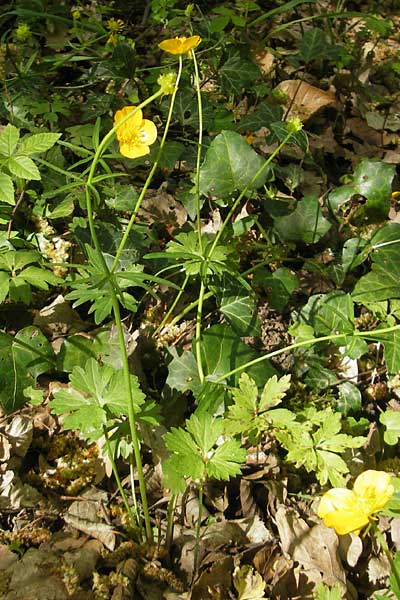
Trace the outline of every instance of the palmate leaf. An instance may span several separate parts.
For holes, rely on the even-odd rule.
[[[220,480],[229,480],[229,478],[240,474],[241,470],[240,465],[246,461],[246,450],[240,446],[240,442],[236,440],[229,440],[217,447],[217,448],[210,458],[207,464],[207,476]]]
[[[240,447],[240,443],[234,440],[227,440],[215,448],[223,430],[223,419],[217,419],[206,413],[194,414],[186,421],[186,431],[182,428],[174,428],[163,436],[167,447],[172,453],[171,457],[164,462],[163,468],[166,479],[166,484],[174,494],[184,489],[184,482],[188,477],[203,480],[207,475],[217,479],[226,479],[240,473],[240,464],[245,461],[246,451]]]
[[[56,414],[63,414],[68,413],[63,422],[65,429],[78,429],[84,439],[93,442],[100,438],[103,434],[103,428],[112,417],[119,418],[128,415],[128,400],[126,396],[124,377],[121,370],[117,371],[108,365],[100,365],[91,357],[85,364],[85,368],[75,367],[70,376],[70,387],[55,392],[51,405],[52,412]],[[137,378],[131,374],[131,386],[135,411],[138,412],[144,401],[144,394],[140,391]]]

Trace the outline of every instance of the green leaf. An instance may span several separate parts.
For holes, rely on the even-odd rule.
[[[330,588],[326,585],[321,582],[316,585],[315,591],[315,597],[314,595],[315,600],[341,600],[345,595],[346,591],[344,587],[343,588],[340,584],[336,584]]]
[[[385,412],[380,414],[379,420],[386,428],[384,435],[384,439],[385,443],[391,446],[396,445],[400,437],[400,412],[388,409]]]
[[[61,136],[61,133],[50,133],[46,132],[23,137],[20,142],[18,149],[18,155],[30,155],[45,152],[54,146],[54,145]]]
[[[247,454],[245,449],[240,447],[240,442],[236,440],[229,440],[218,446],[206,464],[208,476],[219,480],[229,480],[229,478],[240,474],[241,470],[240,465],[246,461]]]
[[[29,157],[25,156],[16,156],[9,158],[6,164],[12,174],[23,179],[34,180],[40,180],[41,178],[40,172],[34,162]]]
[[[218,196],[228,196],[237,190],[241,191],[247,186],[266,161],[254,151],[238,133],[231,131],[222,131],[211,143],[207,151],[205,159],[200,171],[200,190],[203,195],[210,194]],[[267,176],[267,167],[252,184],[251,189],[256,189],[265,183]]]
[[[261,103],[254,112],[245,115],[238,124],[237,129],[240,131],[257,131],[262,127],[269,127],[271,123],[279,122],[283,116],[283,109],[278,105],[263,103]]]
[[[18,143],[20,134],[18,129],[14,125],[8,124],[3,130],[0,135],[0,154],[5,157],[11,157]]]
[[[386,219],[390,206],[391,191],[392,181],[395,174],[395,165],[373,160],[363,159],[354,171],[352,183],[341,187],[329,194],[328,203],[333,211],[337,211],[341,204],[345,202],[350,201],[353,196],[358,194],[364,196],[367,200],[366,204],[357,211],[356,216],[360,221],[365,218],[376,221]]]
[[[8,273],[3,271],[0,271],[0,303],[1,303],[5,300],[8,295],[9,291],[10,277]]]
[[[15,205],[14,188],[12,179],[9,175],[0,172],[0,201],[11,205]]]
[[[323,294],[311,296],[306,305],[302,308],[299,318],[300,323],[311,325],[318,336],[343,333],[349,335],[354,332],[354,305],[350,295],[339,290]]]
[[[219,68],[218,73],[221,79],[222,88],[227,92],[237,94],[241,93],[242,89],[254,84],[254,82],[260,75],[260,70],[254,63],[247,59],[242,58],[238,52],[232,56]]]
[[[104,425],[109,425],[113,417],[119,418],[128,414],[128,401],[125,391],[125,379],[121,370],[117,371],[109,365],[100,365],[91,357],[86,363],[84,368],[75,367],[70,376],[70,386],[54,393],[54,399],[51,403],[52,412],[59,414],[69,413],[63,418],[64,429],[78,429],[82,437],[90,442],[96,442],[103,434]],[[145,397],[139,388],[137,378],[131,374],[131,386],[135,412],[138,413]]]
[[[388,374],[390,375],[394,375],[398,373],[400,369],[400,330],[395,330],[389,333],[381,334],[377,333],[371,338],[380,342],[384,345],[384,358]]]
[[[201,453],[204,457],[208,453],[215,444],[221,435],[223,430],[222,419],[216,419],[208,414],[203,414],[199,415],[193,414],[189,420],[187,420],[186,425],[187,431],[191,434]]]
[[[205,375],[212,381],[224,375],[231,370],[256,358],[259,356],[257,352],[242,342],[240,338],[229,326],[221,325],[215,325],[204,331],[201,348],[203,367]],[[275,374],[275,370],[268,361],[264,361],[260,364],[251,366],[245,370],[256,382],[260,386],[264,384],[265,380]],[[229,379],[233,386],[240,376],[237,374]]]
[[[362,399],[360,390],[353,384],[349,382],[342,382],[338,387],[338,398],[334,406],[334,408],[340,412],[344,416],[348,416],[349,414],[358,412],[362,406]]]
[[[262,392],[260,402],[259,410],[262,411],[268,410],[280,404],[282,399],[290,387],[290,381],[291,377],[290,375],[286,375],[282,377],[278,380],[276,374],[266,382],[266,383]]]
[[[322,215],[321,208],[318,197],[313,195],[304,196],[304,199],[298,202],[295,209],[290,215],[279,217],[274,220],[274,227],[282,240],[289,241],[302,241],[308,244],[313,244],[319,241],[324,234],[332,227],[329,221]]]
[[[222,296],[220,306],[220,312],[224,315],[231,325],[233,330],[240,336],[256,336],[260,335],[260,330],[259,323],[256,311],[256,303],[254,298],[247,288],[246,290],[243,285],[231,276],[225,275],[223,278],[221,287],[222,291]]]
[[[0,406],[7,413],[20,408],[26,402],[25,389],[31,387],[35,384],[37,376],[53,369],[54,365],[54,353],[50,344],[38,327],[30,326],[20,330],[14,338],[0,332]],[[17,342],[23,342],[24,346]]]
[[[54,369],[54,359],[55,357],[53,349],[49,341],[39,328],[35,326],[28,326],[18,331],[15,336],[15,340],[13,344],[13,350],[18,368],[25,372],[30,374],[35,380],[40,375]],[[24,345],[18,344],[20,340]]]
[[[398,575],[400,572],[400,552],[396,552],[394,558],[394,563],[389,576],[390,589],[396,598],[400,598],[400,586],[398,580]],[[396,569],[396,572],[393,570]],[[397,578],[396,576],[397,573]]]
[[[321,60],[326,56],[328,46],[324,32],[318,28],[313,28],[313,29],[306,31],[302,37],[299,44],[299,56],[306,64],[316,59]]]
[[[268,300],[272,308],[282,313],[293,292],[295,291],[299,283],[299,278],[293,271],[285,267],[280,267],[272,273],[263,267],[256,270],[253,281],[255,285],[261,285],[265,291],[268,297]]]

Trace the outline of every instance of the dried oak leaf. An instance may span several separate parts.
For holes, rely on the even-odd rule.
[[[305,122],[322,109],[328,106],[332,106],[336,105],[336,100],[335,96],[332,92],[326,91],[311,85],[304,81],[296,79],[294,80],[286,80],[277,85],[275,90],[282,92],[288,97],[287,104],[289,111],[285,118],[290,119],[297,116],[303,122]]]

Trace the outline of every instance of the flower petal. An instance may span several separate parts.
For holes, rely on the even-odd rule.
[[[118,129],[116,135],[117,135],[117,139],[121,142],[136,135],[142,123],[143,119],[142,110],[138,109],[136,113],[135,113],[122,124]],[[134,106],[127,106],[119,110],[115,113],[114,120],[114,125],[118,124],[118,123],[137,107]]]
[[[359,504],[357,495],[352,491],[345,488],[333,488],[326,493],[321,499],[317,513],[319,517],[323,519],[324,523],[327,527],[333,527],[340,536],[358,530],[369,523],[369,514],[364,512]]]
[[[144,156],[150,153],[149,145],[137,142],[125,142],[120,144],[120,151],[122,155],[132,159]]]
[[[356,479],[354,483],[353,489],[358,498],[360,503],[362,503],[364,510],[372,514],[380,510],[385,506],[392,496],[394,492],[394,487],[391,483],[391,475],[383,471],[367,470],[359,475]]]
[[[201,40],[201,36],[195,35],[197,36],[191,36],[187,39],[185,36],[168,39],[163,41],[158,44],[159,48],[169,53],[174,55],[178,55],[186,53],[198,46]]]
[[[144,144],[149,145],[153,144],[157,138],[157,129],[155,124],[151,120],[143,119],[139,132],[140,142]]]

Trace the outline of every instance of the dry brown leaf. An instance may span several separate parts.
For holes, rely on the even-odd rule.
[[[290,108],[287,118],[299,117],[301,121],[305,122],[320,110],[328,106],[336,105],[336,100],[335,95],[331,92],[324,91],[301,80],[286,80],[281,82],[275,89],[288,95],[287,108]]]
[[[33,436],[33,423],[32,419],[26,416],[16,415],[5,429],[5,432],[12,447],[12,453],[22,458],[25,456],[31,444]]]
[[[266,74],[270,73],[273,68],[275,60],[275,56],[269,50],[263,49],[252,54],[255,61],[263,73]]]
[[[169,234],[172,234],[175,229],[179,228],[187,222],[187,212],[183,205],[176,201],[174,197],[165,190],[166,185],[164,184],[157,190],[148,190],[142,203],[138,214],[141,219],[150,225],[154,223],[162,223],[166,228]]]
[[[102,542],[107,549],[113,550],[115,546],[115,535],[111,526],[103,522],[99,508],[101,503],[107,500],[107,494],[97,489],[91,489],[82,495],[83,499],[73,502],[64,517],[65,522],[77,529]]]
[[[279,532],[282,548],[294,561],[298,562],[307,579],[315,583],[323,582],[330,586],[340,583],[344,587],[346,582],[346,576],[338,552],[338,537],[333,529],[320,524],[310,528],[294,511],[281,506],[276,513],[275,518]]]

